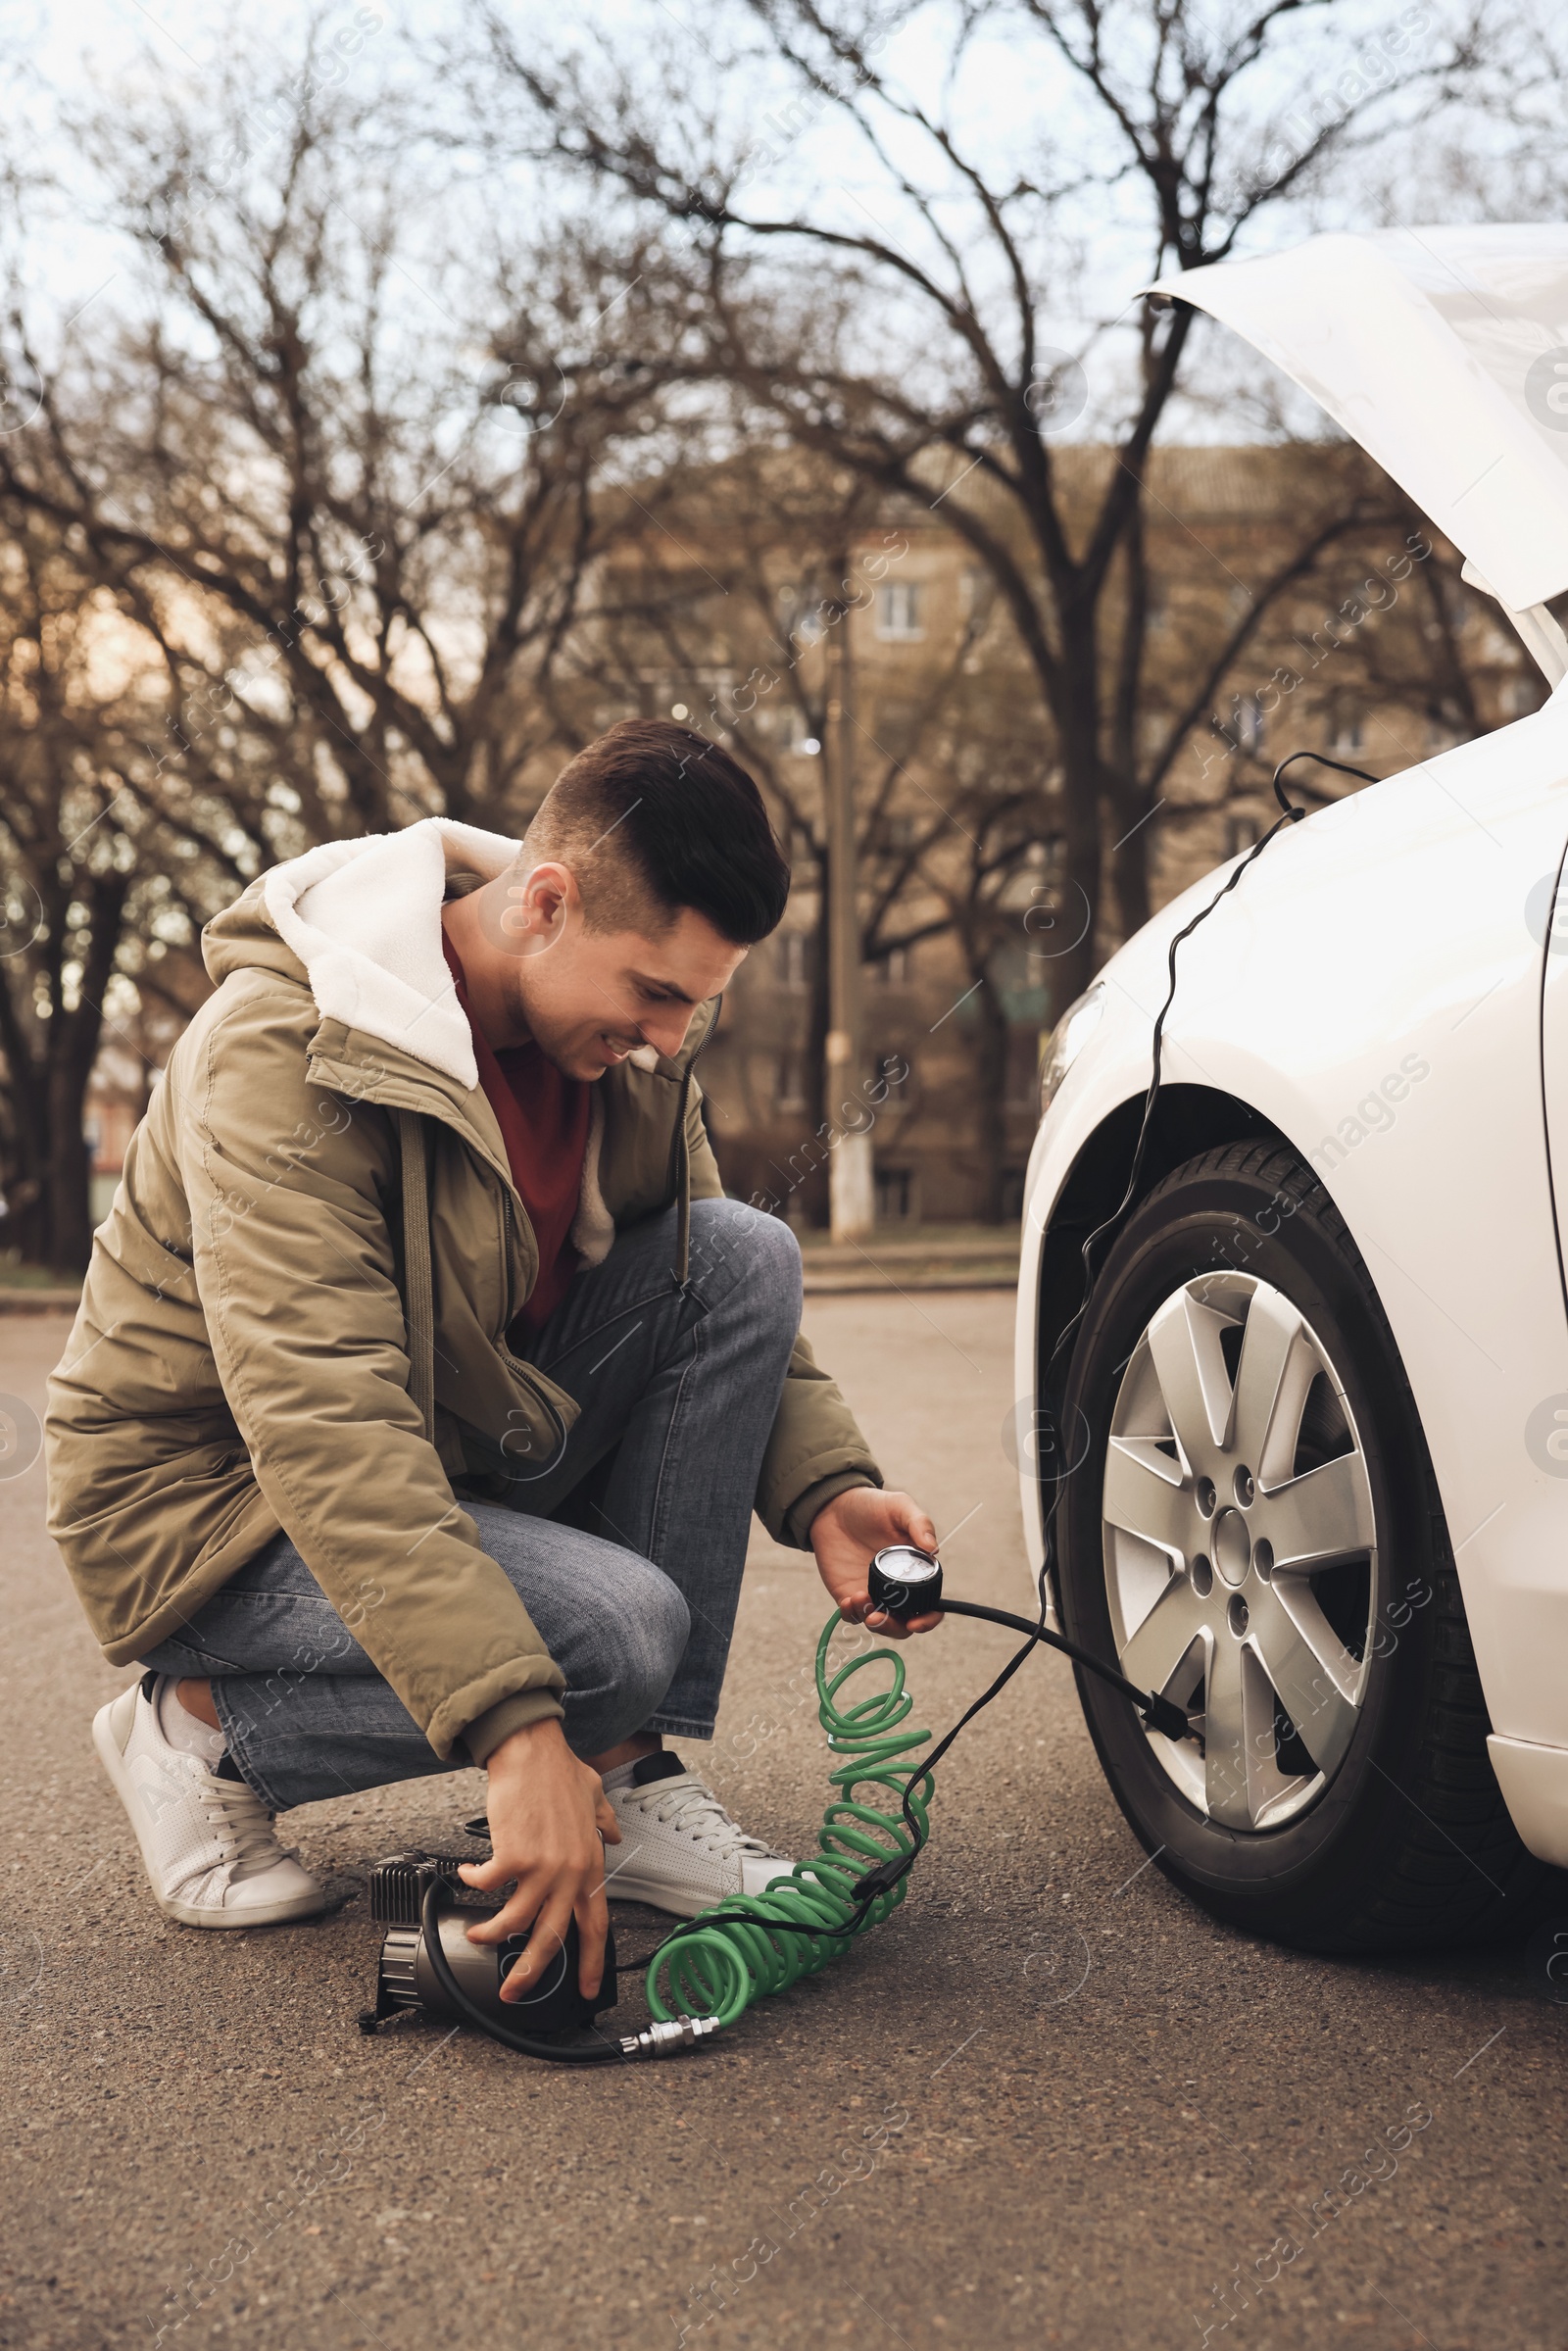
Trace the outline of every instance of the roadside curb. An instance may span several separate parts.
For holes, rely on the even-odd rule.
[[[917,1268],[868,1266],[858,1272],[847,1268],[814,1268],[808,1262],[804,1275],[805,1296],[894,1294],[900,1292],[977,1291],[1016,1290],[1017,1265],[994,1268],[957,1266]]]
[[[858,1268],[815,1265],[807,1262],[803,1285],[807,1296],[885,1294],[901,1291],[992,1291],[1016,1289],[1017,1265],[883,1266],[878,1264]],[[80,1294],[71,1289],[0,1290],[0,1317],[14,1315],[75,1314]]]
[[[1016,1290],[1021,1242],[1017,1227],[971,1229],[928,1229],[922,1234],[880,1227],[864,1243],[832,1243],[824,1236],[802,1236],[805,1292],[808,1296],[971,1290],[978,1291]]]
[[[1017,1238],[922,1246],[876,1235],[868,1248],[807,1241],[802,1250],[806,1296],[887,1294],[897,1292],[1015,1290],[1018,1277]],[[56,1313],[75,1314],[80,1289],[65,1287],[0,1287],[0,1316]]]

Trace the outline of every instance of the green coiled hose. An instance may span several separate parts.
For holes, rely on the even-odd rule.
[[[828,1678],[828,1650],[844,1620],[836,1612],[825,1624],[814,1654],[818,1712],[831,1751],[848,1759],[830,1775],[841,1795],[826,1808],[816,1852],[760,1895],[728,1897],[668,1936],[649,1964],[646,1994],[655,2020],[711,2016],[721,2028],[733,2025],[755,1999],[781,1991],[839,1957],[865,1928],[881,1923],[905,1898],[904,1879],[867,1903],[856,1904],[855,1887],[865,1873],[911,1849],[912,1840],[903,1815],[906,1796],[923,1841],[933,1783],[910,1787],[919,1768],[912,1758],[930,1738],[929,1730],[905,1728],[913,1707],[901,1655],[885,1645],[850,1658]],[[846,1702],[842,1697],[858,1673],[885,1662],[892,1667],[891,1686]],[[880,1787],[896,1798],[893,1812],[857,1799],[857,1791]]]

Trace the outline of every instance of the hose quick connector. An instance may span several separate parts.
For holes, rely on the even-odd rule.
[[[657,2021],[638,2033],[621,2037],[619,2045],[624,2058],[633,2059],[670,2057],[696,2045],[703,2038],[718,2031],[718,2019],[713,2016],[683,2016],[670,2021]]]
[[[1174,1740],[1183,1740],[1195,1737],[1194,1728],[1184,1710],[1169,1699],[1155,1692],[1137,1701],[1144,1715],[1148,1728],[1157,1732]]]

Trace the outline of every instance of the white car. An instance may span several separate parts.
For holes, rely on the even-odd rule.
[[[1173,941],[1232,870],[1205,878],[1133,937],[1057,1025],[1042,1079],[1043,1117],[1028,1170],[1017,1332],[1025,1522],[1037,1581],[1051,1522],[1050,1600],[1061,1629],[1189,1713],[1201,1743],[1149,1732],[1125,1697],[1079,1675],[1087,1721],[1118,1802],[1160,1870],[1210,1910],[1245,1929],[1323,1951],[1388,1948],[1522,1930],[1562,1899],[1568,1855],[1568,643],[1550,607],[1568,591],[1568,227],[1490,226],[1321,237],[1282,256],[1199,269],[1152,288],[1232,325],[1319,400],[1462,552],[1471,581],[1495,597],[1553,689],[1534,714],[1346,797],[1278,834],[1179,949],[1158,1091],[1128,1210],[1083,1265],[1083,1246],[1129,1187]]]

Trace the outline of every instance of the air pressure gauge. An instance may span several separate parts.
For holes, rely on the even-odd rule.
[[[878,1608],[902,1621],[940,1609],[943,1574],[939,1558],[909,1544],[885,1547],[872,1560],[868,1576],[868,1593]]]

